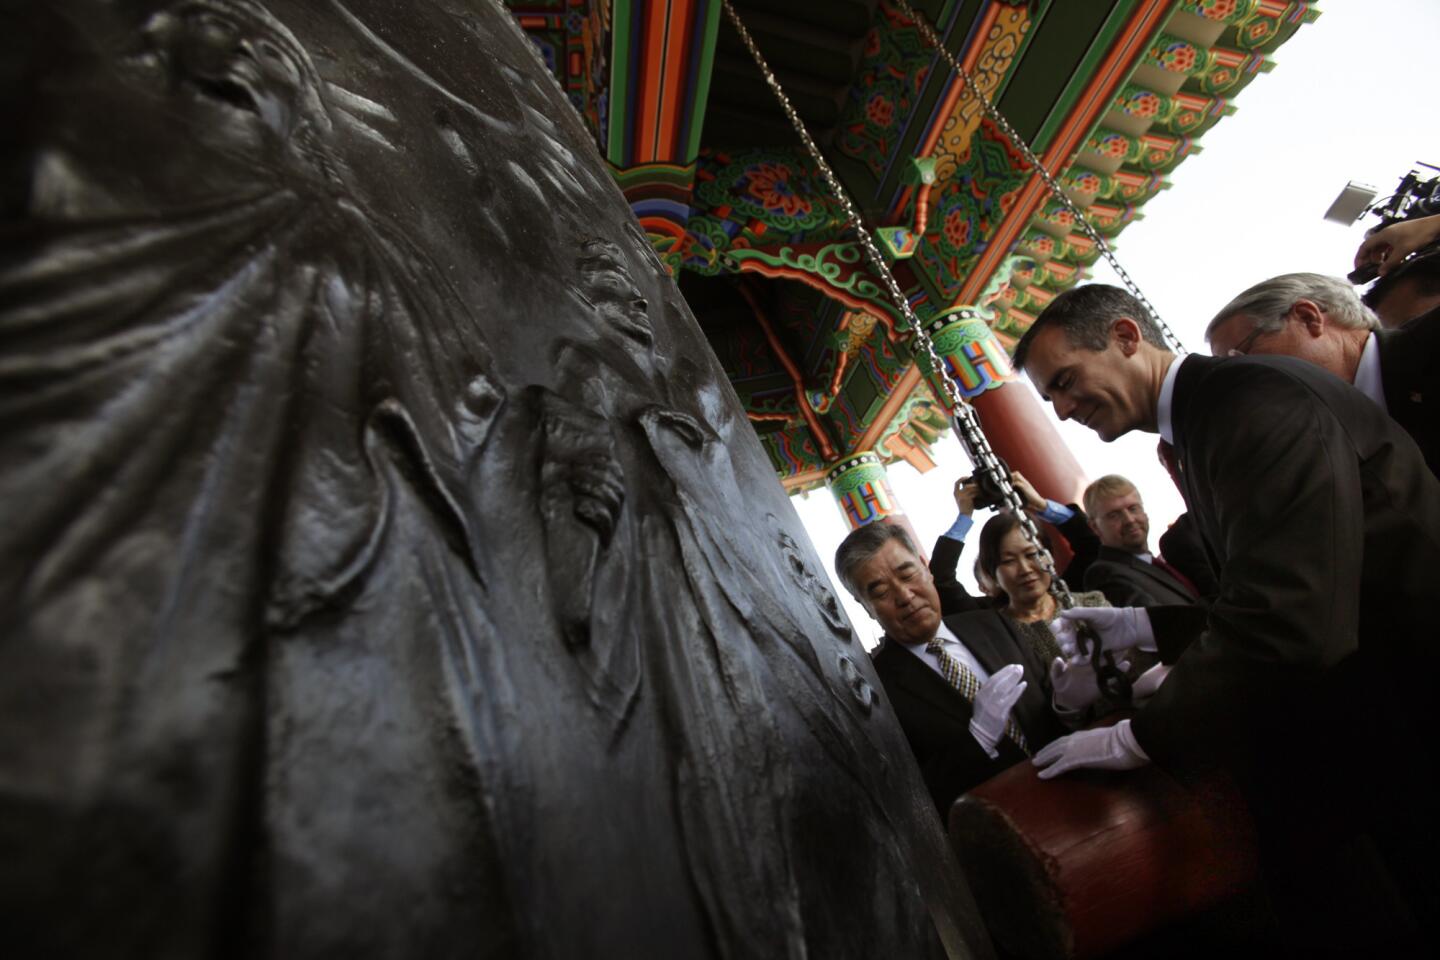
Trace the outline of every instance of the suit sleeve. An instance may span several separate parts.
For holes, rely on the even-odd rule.
[[[1218,598],[1208,611],[1207,630],[1184,651],[1166,682],[1132,723],[1140,746],[1157,762],[1240,764],[1255,759],[1245,751],[1317,734],[1316,718],[1345,712],[1342,705],[1322,702],[1328,671],[1357,650],[1363,523],[1360,465],[1356,450],[1335,415],[1300,381],[1272,368],[1239,364],[1224,376],[1218,371],[1191,402],[1206,404],[1186,440],[1192,486],[1211,502],[1220,536],[1224,561]]]
[[[1189,646],[1203,634],[1208,622],[1208,608],[1193,604],[1152,606],[1147,609],[1161,662],[1170,665],[1175,664]]]
[[[1151,606],[1156,604],[1156,599],[1145,591],[1140,585],[1136,577],[1125,575],[1115,564],[1107,562],[1098,562],[1090,567],[1083,582],[1084,590],[1102,592],[1111,605],[1116,607]]]
[[[929,566],[940,599],[942,617],[983,609],[987,606],[982,599],[972,596],[955,575],[965,542],[941,535],[937,540],[932,551]]]
[[[1079,506],[1075,504],[1067,505],[1073,514],[1072,518],[1056,528],[1070,545],[1073,555],[1071,562],[1061,574],[1068,584],[1085,584],[1087,572],[1095,562],[1098,556],[1100,545],[1099,539],[1089,525],[1088,519]]]

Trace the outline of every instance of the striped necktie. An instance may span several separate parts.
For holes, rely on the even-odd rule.
[[[953,657],[944,648],[943,640],[937,636],[926,645],[926,651],[935,656],[940,665],[943,678],[969,702],[973,703],[981,685],[976,675],[970,668]],[[1006,720],[1005,733],[1020,749],[1027,757],[1031,754],[1023,733],[1014,719],[1013,712]]]

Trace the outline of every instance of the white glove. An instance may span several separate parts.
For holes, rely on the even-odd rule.
[[[1027,686],[1027,682],[1023,679],[1023,667],[1019,664],[1010,664],[991,675],[982,685],[974,698],[969,726],[970,731],[991,758],[998,756],[996,745],[1004,734],[1011,709]]]
[[[1157,651],[1148,612],[1142,607],[1078,607],[1061,611],[1059,616],[1062,621],[1087,622],[1101,640],[1102,649],[1112,651],[1135,647],[1151,652]],[[1052,621],[1052,633],[1057,631]]]
[[[1049,673],[1052,686],[1052,703],[1057,712],[1063,714],[1075,714],[1085,709],[1098,700],[1103,693],[1098,684],[1093,664],[1083,657],[1075,657],[1068,661],[1057,656],[1051,664]],[[1121,672],[1127,671],[1130,666],[1129,661],[1122,661],[1116,665]]]
[[[1088,768],[1114,770],[1134,769],[1149,763],[1149,759],[1133,736],[1130,719],[1126,719],[1112,726],[1078,732],[1054,741],[1035,754],[1031,762],[1040,769],[1038,775],[1042,779],[1049,779],[1072,770]]]
[[[1047,624],[1065,658],[1072,659],[1078,655],[1078,628],[1075,621],[1068,619],[1056,618]]]
[[[1137,700],[1153,696],[1165,679],[1171,669],[1171,665],[1157,664],[1143,673],[1134,682],[1132,688],[1132,697]]]

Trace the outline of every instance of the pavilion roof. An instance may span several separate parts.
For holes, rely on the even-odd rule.
[[[836,204],[715,0],[534,0],[509,4],[587,120],[626,195],[714,347],[784,483],[794,490],[820,485],[828,461],[865,448],[927,468],[930,443],[947,430],[947,415],[908,351],[908,331],[867,268]],[[1014,146],[900,11],[888,0],[736,0],[734,6],[871,228],[885,226],[893,269],[921,321],[958,304],[974,305],[1007,348],[1056,293],[1079,282],[1099,254]],[[1273,52],[1319,12],[1308,0],[923,0],[911,4],[930,22],[985,94],[1109,241],[1135,220],[1213,125],[1234,111],[1235,95],[1274,65]],[[920,181],[927,165],[935,177],[927,192]],[[917,201],[924,198],[928,216],[917,225]]]

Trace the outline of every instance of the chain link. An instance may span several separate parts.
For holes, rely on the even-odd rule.
[[[1064,190],[1023,138],[983,93],[968,72],[963,69],[958,59],[945,45],[926,19],[905,0],[890,0],[904,16],[911,20],[924,38],[935,49],[982,107],[987,117],[1000,128],[1013,146],[1018,149],[1040,177],[1053,197],[1059,201],[1071,215],[1074,222],[1092,242],[1130,293],[1143,305],[1167,342],[1177,354],[1188,352],[1177,336],[1160,317],[1157,310],[1122,266],[1107,242],[1098,232],[1083,211]]]
[[[912,335],[912,347],[918,343],[943,389],[954,413],[957,430],[974,466],[985,473],[1000,492],[1005,505],[1017,519],[1026,539],[1039,553],[1041,566],[1051,578],[1051,590],[1062,608],[1074,607],[1075,601],[1068,587],[1058,573],[1052,556],[1041,540],[1038,528],[1026,509],[1024,501],[1006,473],[984,434],[974,408],[946,373],[944,364],[861,218],[856,207],[817,145],[729,0],[722,0],[725,12],[817,167],[822,177],[843,211],[848,225],[854,230],[870,265],[883,282],[897,310],[903,318]]]

